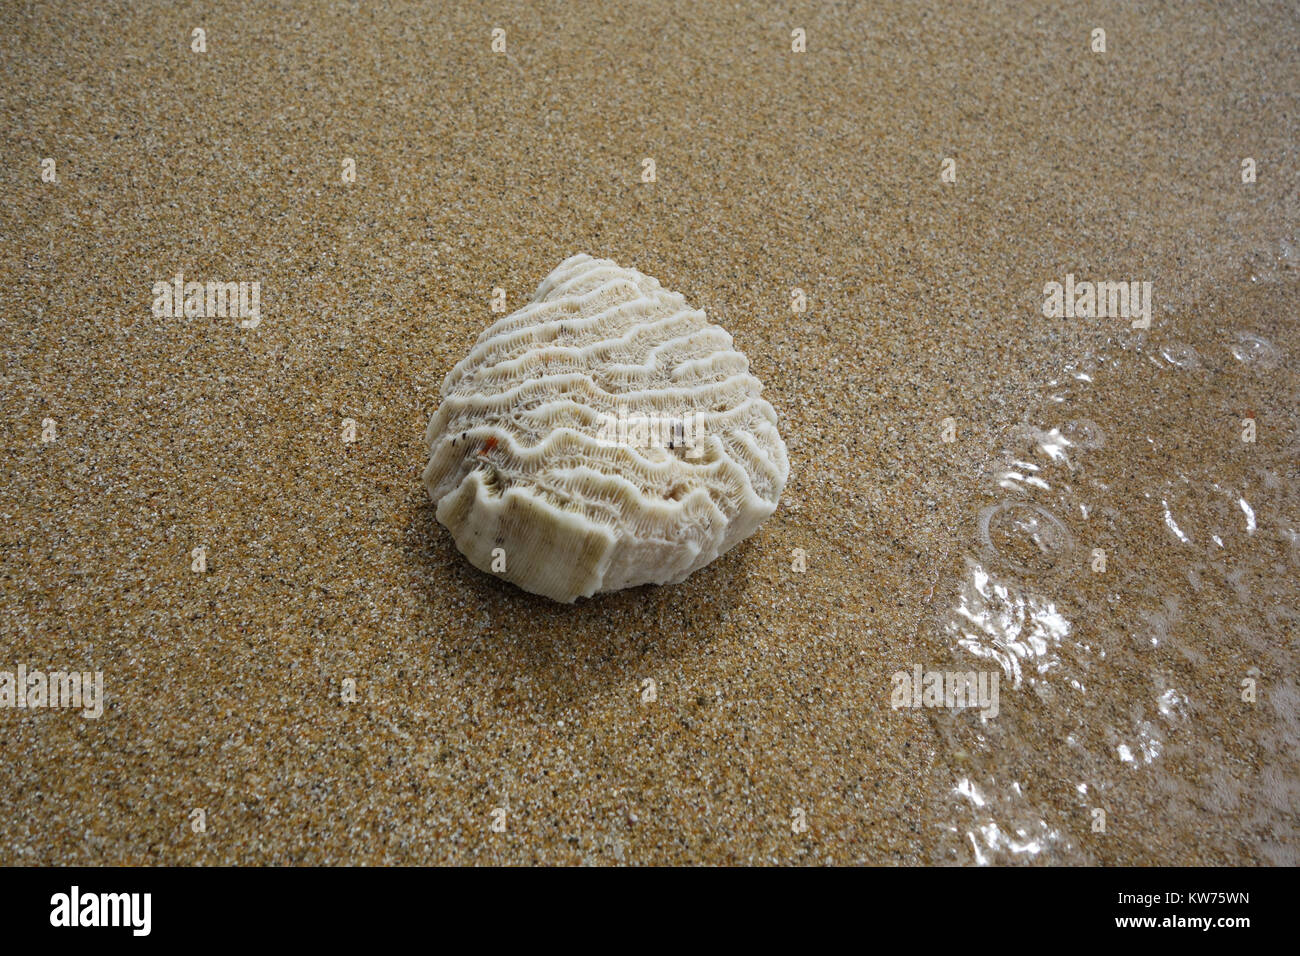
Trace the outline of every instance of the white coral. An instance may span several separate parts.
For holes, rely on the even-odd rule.
[[[443,401],[425,434],[431,457],[423,478],[440,520],[471,564],[559,602],[647,583],[677,583],[746,538],[774,510],[788,474],[787,450],[776,428],[776,415],[730,335],[653,278],[603,259],[576,254],[546,277],[527,306],[489,326],[443,382]]]

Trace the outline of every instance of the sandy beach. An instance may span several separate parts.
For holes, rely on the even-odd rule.
[[[2,4],[0,346],[0,670],[102,672],[102,711],[0,706],[0,860],[7,864],[1295,864],[1300,861],[1300,327],[1300,22],[1288,5],[1146,4],[817,5],[208,3]],[[491,321],[494,288],[518,309],[556,264],[581,251],[651,274],[732,333],[780,418],[791,474],[779,507],[754,536],[684,582],[558,605],[474,569],[456,550],[419,481],[443,378]],[[1044,315],[1047,284],[1149,282],[1149,329],[1114,315]],[[895,704],[896,674],[996,673],[999,712]],[[157,315],[155,285],[184,281],[258,284],[257,315]]]

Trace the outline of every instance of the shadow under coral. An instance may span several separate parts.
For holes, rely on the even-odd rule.
[[[751,548],[746,541],[677,585],[647,585],[562,604],[529,592],[472,566],[458,551],[450,534],[436,521],[435,506],[421,491],[408,532],[408,554],[417,567],[416,579],[429,593],[420,606],[421,632],[436,637],[446,663],[506,688],[529,684],[532,696],[558,708],[601,693],[612,685],[634,687],[646,673],[660,673],[666,664],[699,653],[747,600]]]

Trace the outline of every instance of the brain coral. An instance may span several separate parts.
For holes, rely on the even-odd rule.
[[[483,330],[471,352],[445,377],[442,403],[426,430],[430,457],[423,479],[440,521],[472,564],[532,592],[563,602],[644,583],[677,583],[748,537],[775,508],[788,474],[787,454],[772,408],[728,333],[653,278],[603,259],[578,254],[565,260],[541,283],[529,304]]]

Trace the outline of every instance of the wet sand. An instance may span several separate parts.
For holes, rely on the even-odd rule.
[[[7,863],[1297,863],[1297,685],[1299,203],[1295,187],[1300,27],[1285,6],[1238,11],[1207,4],[914,9],[900,3],[775,15],[757,3],[698,9],[655,4],[431,10],[422,5],[109,6],[102,15],[61,4],[4,6],[0,433],[6,466],[0,489],[0,667],[103,671],[104,715],[0,708],[0,852]],[[779,414],[792,474],[779,510],[754,537],[684,583],[558,606],[474,570],[457,552],[422,490],[423,433],[445,375],[489,322],[495,286],[518,308],[555,264],[581,250],[652,274],[733,333]],[[891,706],[892,675],[915,666],[1001,673],[1000,716]],[[1116,319],[1044,317],[1043,284],[1066,278],[1151,281],[1155,306],[1149,331]],[[155,317],[153,286],[180,273],[195,281],[260,282],[262,319]],[[1024,521],[980,533],[980,512],[1008,502],[1042,507],[1069,532],[1060,552],[1019,541]],[[1054,459],[1042,436],[1085,419],[1105,441]],[[1255,443],[1239,441],[1246,411],[1258,422]],[[1089,52],[1092,28],[1106,29],[1107,53]],[[791,288],[807,292],[808,312],[791,314]],[[1241,183],[1242,158],[1257,160],[1258,181]],[[193,28],[206,29],[207,53],[190,52]],[[807,30],[807,52],[791,53],[793,28]]]

